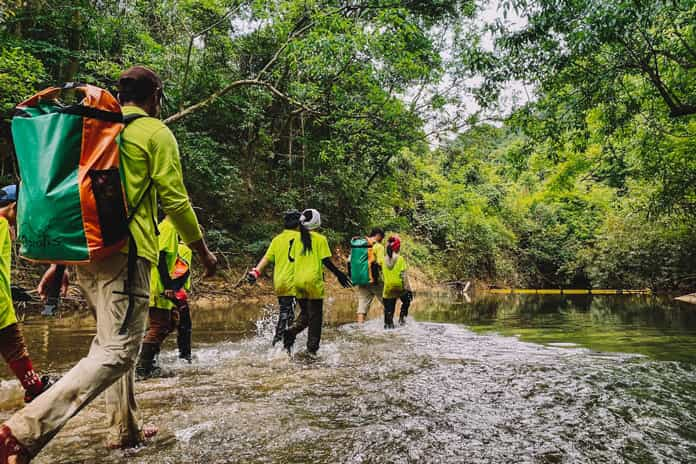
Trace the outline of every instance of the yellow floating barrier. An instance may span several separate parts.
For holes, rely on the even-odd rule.
[[[625,294],[644,295],[652,293],[650,289],[520,289],[514,288],[500,289],[497,288],[493,289],[489,289],[488,292],[494,294],[528,294],[551,295],[618,295]]]
[[[681,301],[692,304],[696,304],[696,292],[692,294],[686,295],[675,298],[675,300]]]

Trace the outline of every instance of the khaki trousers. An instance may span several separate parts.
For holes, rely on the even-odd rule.
[[[380,283],[362,286],[355,286],[358,297],[358,305],[357,314],[367,314],[374,299],[377,298],[379,302],[383,304],[383,299],[382,295],[383,289],[383,283]]]
[[[127,332],[121,336],[119,331],[124,320],[128,303],[128,296],[123,294],[127,273],[127,256],[120,253],[95,263],[78,267],[78,283],[96,316],[97,332],[87,356],[81,360],[54,385],[31,403],[11,417],[6,423],[16,438],[34,456],[57,434],[70,418],[78,413],[101,393],[105,392],[109,433],[109,443],[139,442],[141,433],[134,393],[133,369],[144,333],[149,302],[150,263],[139,258],[133,285],[133,292],[138,295],[135,299],[135,307],[127,325]]]

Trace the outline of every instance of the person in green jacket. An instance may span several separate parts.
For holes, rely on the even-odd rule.
[[[120,166],[127,201],[131,208],[144,198],[129,225],[129,230],[137,248],[138,257],[133,282],[126,283],[128,262],[127,249],[102,260],[76,267],[78,283],[96,316],[97,332],[88,354],[52,387],[23,409],[17,412],[0,427],[0,457],[9,457],[21,464],[27,462],[39,453],[73,416],[82,410],[103,392],[107,411],[105,419],[109,432],[107,444],[111,448],[125,448],[137,446],[157,432],[156,427],[143,427],[139,418],[134,390],[134,369],[147,321],[150,285],[150,268],[158,264],[158,242],[156,234],[155,212],[158,202],[182,238],[198,255],[209,276],[215,275],[217,260],[207,247],[184,185],[178,147],[174,135],[159,118],[164,85],[158,75],[148,68],[137,66],[122,72],[118,82],[118,97],[124,115],[137,114],[145,116],[130,123],[121,134]],[[43,296],[56,274],[56,266],[50,266],[38,288]],[[135,307],[127,320],[128,297],[123,295],[124,288],[131,288],[135,298]]]
[[[296,304],[296,296],[294,280],[295,271],[294,244],[300,241],[300,212],[296,210],[290,210],[284,214],[284,231],[274,237],[264,256],[254,268],[247,274],[247,281],[252,284],[256,282],[265,268],[270,263],[274,264],[273,278],[275,291],[279,305],[279,316],[274,337],[272,342],[273,346],[282,339],[285,332],[294,320],[294,312]]]
[[[165,217],[158,226],[159,232],[159,255],[158,266],[152,266],[150,280],[150,304],[147,330],[145,334],[136,369],[136,373],[139,378],[145,378],[158,375],[161,371],[157,363],[157,358],[163,342],[170,333],[179,329],[180,317],[179,302],[177,298],[177,293],[184,288],[190,276],[190,257],[187,262],[180,255],[179,235],[169,218]]]
[[[321,225],[321,220],[319,212],[313,208],[303,211],[300,221],[300,240],[295,242],[293,249],[293,254],[295,261],[294,284],[300,311],[299,318],[284,332],[284,347],[290,354],[297,335],[308,327],[307,353],[315,356],[320,346],[323,318],[323,300],[325,295],[323,266],[325,266],[333,273],[344,288],[350,288],[352,284],[349,278],[335,266],[331,260],[332,255],[326,237],[316,231]]]
[[[413,299],[413,295],[408,278],[406,261],[400,254],[401,241],[398,235],[389,236],[383,263],[384,288],[383,292],[384,310],[384,329],[391,329],[395,328],[393,319],[396,307],[396,302],[399,298],[402,304],[400,310],[399,321],[400,325],[404,325],[410,305]]]
[[[372,303],[375,298],[382,304],[383,280],[381,273],[385,252],[382,243],[385,234],[383,229],[375,227],[366,238],[372,249],[372,259],[368,259],[369,272],[370,276],[370,283],[366,285],[356,285],[355,288],[358,298],[357,321],[360,324],[364,323]],[[349,259],[348,264],[350,273],[352,264]]]

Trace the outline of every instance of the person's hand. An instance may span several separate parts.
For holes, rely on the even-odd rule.
[[[37,291],[43,301],[46,301],[49,289],[56,275],[57,269],[57,265],[53,264],[45,272],[38,286]],[[60,292],[61,297],[66,297],[69,287],[69,282],[70,278],[68,270],[65,269],[61,283]]]
[[[342,286],[344,288],[351,288],[353,285],[351,279],[345,274],[341,272],[339,272],[336,276],[339,282]]]
[[[189,244],[192,249],[196,251],[205,269],[204,277],[212,277],[215,275],[217,266],[217,259],[213,253],[209,250],[204,240],[200,239]]]
[[[176,298],[176,293],[174,290],[168,289],[163,291],[163,293],[166,298],[170,300],[175,300]]]
[[[256,268],[252,268],[248,273],[246,277],[248,283],[251,284],[255,284],[260,276],[260,271]]]
[[[215,255],[206,248],[207,253],[203,254],[200,258],[206,270],[204,277],[211,277],[215,276],[217,267],[217,259]]]

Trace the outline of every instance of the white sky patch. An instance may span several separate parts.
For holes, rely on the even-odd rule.
[[[482,84],[485,76],[476,76],[465,79],[450,73],[443,76],[438,84],[424,87],[414,86],[398,97],[415,110],[425,122],[425,131],[430,142],[435,145],[454,136],[468,127],[462,124],[470,116],[480,114],[481,118],[493,124],[499,124],[499,120],[534,98],[534,89],[519,81],[508,82],[502,92],[495,109],[486,111],[483,115],[472,91]],[[497,21],[502,21],[507,29],[522,29],[527,23],[526,19],[517,15],[512,10],[505,16],[501,6],[501,0],[477,0],[479,13],[475,19],[465,21],[465,25],[480,38],[480,47],[487,51],[494,51],[494,37],[486,29]],[[247,5],[237,10],[229,18],[232,38],[248,35],[269,25],[270,19],[257,19]],[[444,33],[442,37],[442,49],[441,56],[444,64],[456,62],[456,45],[453,33]],[[434,109],[430,103],[435,96],[444,98],[447,103],[439,109]],[[198,49],[205,48],[205,36],[197,36],[194,41],[194,46]],[[380,63],[374,62],[375,68],[380,69]],[[442,31],[434,30],[435,34]]]
[[[434,111],[425,105],[420,113],[426,124],[426,132],[431,143],[437,145],[441,141],[454,137],[461,130],[466,130],[461,125],[462,120],[482,111],[474,96],[472,90],[480,86],[484,79],[483,75],[457,81],[452,74],[446,74],[437,85],[421,91],[418,87],[411,88],[402,98],[409,105],[415,98],[419,98],[419,104],[437,95],[449,97],[457,103],[448,103],[440,111]],[[509,10],[506,18],[498,0],[481,0],[479,4],[479,15],[473,20],[468,22],[471,28],[480,31],[481,48],[487,51],[494,51],[494,36],[484,29],[499,20],[510,30],[519,30],[527,25],[526,19]],[[480,115],[482,119],[487,120],[492,124],[499,124],[498,120],[508,115],[517,108],[527,103],[534,98],[534,88],[519,81],[511,81],[505,85],[495,109]],[[442,53],[443,62],[451,62],[456,58],[454,54],[456,49],[452,33]]]

